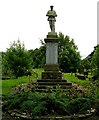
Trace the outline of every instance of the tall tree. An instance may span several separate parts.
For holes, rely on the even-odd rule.
[[[95,49],[95,51],[93,55],[91,63],[92,67],[94,70],[94,75],[97,75],[99,78],[99,45],[97,45]]]
[[[78,49],[74,42],[74,39],[70,39],[70,37],[69,36],[65,36],[61,33],[59,33],[59,50],[58,48],[59,52],[59,65],[61,69],[65,72],[75,72],[78,67],[79,67],[80,63],[80,58],[81,60],[80,53],[77,51]]]
[[[16,77],[25,75],[27,71],[27,70],[31,69],[32,65],[31,67],[32,62],[32,58],[30,56],[29,52],[25,49],[25,45],[24,44],[20,44],[22,43],[18,40],[16,43],[15,41],[10,45],[10,49],[9,47],[6,52],[4,57],[5,61],[4,65],[6,65],[6,67],[12,71],[12,72]]]
[[[89,60],[90,59],[86,59],[86,58],[82,60],[81,59],[79,70],[80,73],[84,73],[84,70],[87,70],[87,72],[90,68],[91,70],[91,64]]]

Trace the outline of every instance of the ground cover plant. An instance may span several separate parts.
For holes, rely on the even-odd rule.
[[[2,110],[5,112],[7,111],[10,112],[16,111],[16,112],[21,114],[23,113],[27,113],[25,114],[31,116],[35,116],[52,115],[50,114],[59,115],[72,115],[80,113],[88,113],[87,109],[88,110],[91,110],[92,107],[93,109],[95,105],[94,104],[96,99],[99,99],[99,96],[97,96],[97,90],[95,86],[91,87],[91,85],[87,88],[83,88],[82,92],[80,92],[73,88],[64,92],[62,92],[62,90],[59,85],[56,87],[56,91],[52,91],[50,94],[49,90],[45,93],[36,92],[32,87],[29,89],[26,88],[28,87],[23,87],[25,88],[18,91],[15,93],[7,95],[4,98],[3,96],[3,101],[4,101]],[[89,88],[90,86],[90,90]]]

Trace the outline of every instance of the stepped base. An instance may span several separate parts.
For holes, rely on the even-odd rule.
[[[42,74],[41,79],[37,80],[37,86],[38,84],[37,89],[37,91],[41,92],[42,90],[42,92],[46,91],[49,86],[51,90],[52,88],[52,92],[53,90],[56,91],[56,87],[58,84],[61,88],[63,92],[64,89],[64,91],[71,88],[72,87],[72,83],[68,82],[66,81],[68,80],[63,79],[63,76],[61,71],[59,71],[59,65],[57,64],[45,64],[44,68],[44,72],[42,72]]]
[[[38,87],[36,88],[38,88],[37,91],[40,92],[42,91],[43,93],[45,91],[46,93],[46,89],[49,85],[51,87],[52,91],[56,91],[56,86],[59,85],[61,86],[59,87],[63,90],[61,91],[65,91],[66,89],[70,89],[72,87],[72,83],[71,82],[67,82],[67,80],[63,79],[43,79],[41,80],[37,80]]]

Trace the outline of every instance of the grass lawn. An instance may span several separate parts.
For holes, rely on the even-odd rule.
[[[12,79],[6,80],[2,80],[2,94],[6,94],[10,92],[11,92],[11,88],[16,86],[20,84],[29,82],[30,80],[28,76],[23,76],[25,77],[20,77],[17,79]],[[32,80],[33,79],[35,78],[31,76]]]
[[[84,85],[88,86],[90,84],[90,80],[89,82],[88,78],[85,80],[81,80],[74,76],[76,75],[74,74],[71,75],[71,73],[64,73],[64,75],[65,79],[73,83],[74,83],[84,86]]]
[[[11,92],[11,88],[12,88],[18,85],[23,83],[27,83],[31,81],[29,80],[35,80],[36,79],[36,75],[34,73],[33,75],[29,77],[29,76],[18,77],[18,79],[14,79],[4,80],[0,80],[0,85],[3,85],[1,86],[3,87],[0,86],[1,89],[2,88],[1,90],[0,88],[0,94],[2,93],[3,94],[9,94],[7,93]],[[34,71],[38,73],[38,76],[41,76],[41,71],[42,73],[43,69],[34,69]]]

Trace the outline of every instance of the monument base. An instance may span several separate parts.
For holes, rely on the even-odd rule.
[[[43,81],[45,79],[62,79],[62,73],[63,72],[59,71],[59,65],[57,64],[45,64],[44,68],[44,72],[42,72],[42,77]]]
[[[43,80],[52,79],[58,79],[62,80],[62,73],[59,71],[44,71],[46,72],[42,72],[42,78]]]

